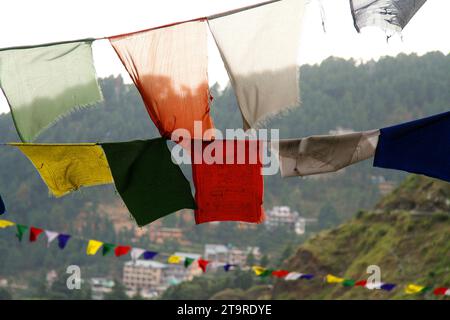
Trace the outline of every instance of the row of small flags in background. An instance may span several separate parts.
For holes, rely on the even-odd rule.
[[[227,272],[240,266],[233,264],[220,264],[206,260],[201,258],[197,259],[175,255],[170,255],[124,245],[118,245],[91,239],[89,239],[86,249],[86,255],[96,255],[101,249],[103,257],[112,251],[117,258],[129,254],[134,262],[139,259],[151,260],[155,258],[157,255],[167,257],[167,263],[172,264],[183,264],[186,268],[190,266],[195,262],[202,271],[206,272],[208,265],[213,264],[217,267],[221,267]],[[40,235],[44,233],[47,238],[47,248],[56,238],[60,249],[64,249],[72,236],[67,234],[55,232],[32,226],[28,226],[20,224],[7,220],[0,220],[0,229],[16,226],[16,235],[20,242],[28,230],[29,232],[29,241],[33,242],[37,241]],[[364,287],[368,289],[380,289],[386,291],[390,291],[397,287],[397,284],[379,282],[379,283],[370,282],[366,280],[356,281],[352,279],[345,279],[329,274],[324,277],[325,282],[331,284],[340,284],[346,287]],[[280,270],[267,268],[260,266],[252,266],[251,269],[255,275],[262,278],[271,276],[289,281],[300,280],[310,280],[316,277],[312,274],[307,274],[285,270]],[[416,294],[428,292],[433,288],[414,284],[408,284],[404,290],[406,294]],[[438,287],[433,290],[434,295],[439,296],[450,296],[450,288],[446,287]],[[76,239],[85,240],[82,237]]]

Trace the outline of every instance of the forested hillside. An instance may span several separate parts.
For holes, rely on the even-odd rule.
[[[280,129],[281,137],[299,137],[312,134],[325,134],[339,127],[356,130],[372,129],[449,110],[450,104],[450,56],[439,53],[430,53],[423,56],[401,55],[395,58],[383,58],[376,62],[357,64],[351,60],[330,58],[319,65],[302,67],[301,72],[302,105],[268,122],[269,127]],[[99,215],[99,204],[112,204],[124,207],[112,186],[86,188],[59,199],[49,197],[47,188],[29,161],[13,147],[3,146],[0,161],[0,193],[8,206],[8,213],[3,217],[25,224],[98,238],[106,241],[131,243],[131,231],[124,230],[119,234],[114,233],[112,224],[106,215]],[[303,216],[314,217],[322,216],[318,228],[334,225],[347,219],[360,209],[371,208],[380,196],[377,184],[373,182],[372,176],[382,176],[387,180],[397,182],[404,178],[405,174],[388,170],[374,169],[369,160],[346,169],[342,174],[327,176],[326,180],[305,178],[293,178],[283,179],[279,176],[265,176],[265,207],[269,208],[274,205],[289,205]],[[133,85],[124,84],[121,78],[110,77],[100,80],[105,102],[72,113],[44,132],[37,142],[75,142],[122,141],[157,137],[158,133],[151,121],[136,89]],[[99,270],[119,275],[121,263],[110,260],[106,263],[98,257],[87,257],[76,247],[61,252],[54,248],[50,251],[42,246],[29,246],[2,232],[0,236],[0,275],[9,275],[19,272],[37,272],[66,265],[70,263],[91,264],[94,273]],[[290,241],[282,234],[267,236],[267,232],[262,228],[247,231],[237,230],[235,223],[222,223],[217,226],[187,224],[178,214],[162,219],[167,226],[176,225],[185,229],[187,238],[197,244],[210,243],[232,243],[236,245],[258,245],[268,253],[284,246]],[[241,127],[241,120],[231,87],[219,92],[216,85],[212,90],[213,97],[212,115],[218,129]],[[19,141],[10,114],[2,114],[0,120],[1,142]],[[184,166],[185,174],[190,175],[189,168]],[[130,218],[129,225],[134,224]]]

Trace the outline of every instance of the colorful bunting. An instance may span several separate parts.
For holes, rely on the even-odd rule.
[[[95,240],[89,240],[88,245],[86,250],[86,254],[89,255],[95,255],[102,246],[103,244],[103,242]]]
[[[414,284],[408,284],[405,288],[405,293],[408,294],[414,294],[423,293],[431,289],[431,288],[424,286],[422,286]]]
[[[0,197],[0,215],[4,214],[6,212],[6,208],[3,200],[1,196]]]
[[[225,264],[223,267],[225,272],[231,271],[229,270],[231,269],[236,265],[230,264]]]
[[[367,280],[360,280],[362,281],[358,281],[353,285],[356,286],[361,286],[371,290],[376,289],[381,289],[386,291],[390,291],[396,287],[396,285],[394,284],[378,282],[372,283],[374,282],[367,282]]]
[[[215,140],[211,142],[202,142],[202,150],[198,150],[195,142],[192,154],[192,172],[195,188],[195,199],[198,207],[195,211],[196,224],[214,221],[239,221],[255,223],[260,223],[264,220],[263,197],[263,182],[261,158],[261,143],[255,140]]]
[[[118,257],[128,254],[128,253],[131,249],[131,247],[129,246],[116,246],[115,250],[114,250],[116,258],[117,257]]]
[[[170,257],[169,255],[167,262],[170,264],[179,264],[181,262],[182,258],[180,256],[172,255]]]
[[[196,260],[192,258],[186,257],[184,261],[184,267],[187,268]]]
[[[146,250],[139,248],[132,248],[131,251],[130,255],[133,261],[135,261],[142,255],[143,255]]]
[[[427,0],[350,0],[351,13],[352,13],[355,29],[359,32],[363,27],[372,26],[378,26],[384,29],[391,29],[398,32],[402,30]]]
[[[116,245],[108,243],[104,243],[102,249],[102,255],[105,256],[110,252],[116,247]]]
[[[258,276],[262,275],[267,269],[259,266],[253,266],[252,269],[254,273]]]
[[[58,237],[58,233],[57,232],[45,230],[45,233],[47,237],[47,246],[50,246],[50,243]]]
[[[380,132],[378,129],[369,131],[346,134],[321,136],[312,136],[301,139],[279,140],[279,154],[281,174],[283,177],[298,176],[304,176],[337,171],[342,168],[367,159],[374,156]]]
[[[164,137],[151,140],[116,143],[106,143],[102,145],[109,163],[117,190],[139,226],[143,226],[162,217],[181,209],[186,208],[195,209],[195,204],[188,181],[184,176],[180,168],[172,160]]]
[[[28,229],[28,227],[24,225],[18,224],[16,225],[17,231],[16,235],[20,242],[21,240],[22,242],[23,235]]]
[[[355,286],[355,280],[349,279],[345,279],[342,283],[343,286],[347,287],[351,287]]]
[[[71,236],[66,234],[59,234],[57,238],[58,240],[58,245],[60,249],[64,249],[66,246]]]
[[[278,278],[283,278],[287,276],[290,272],[286,270],[276,270],[272,272],[272,275]]]
[[[450,288],[440,287],[441,288],[437,288],[433,291],[434,295],[438,296],[439,295],[450,296]]]
[[[104,153],[101,147],[97,145],[88,143],[86,144],[64,144],[60,145],[50,144],[10,144],[18,147],[29,159],[40,173],[41,177],[47,185],[51,193],[56,197],[60,197],[83,186],[91,186],[103,184],[113,183],[113,179]]]
[[[198,262],[198,265],[200,269],[204,272],[206,272],[206,269],[209,263],[209,262],[210,261],[199,258],[197,262]]]
[[[15,223],[7,220],[0,220],[0,228],[3,228],[1,229],[5,228],[10,227],[15,225]]]
[[[284,0],[255,8],[251,10],[241,11],[230,15],[220,16],[208,21],[212,33],[220,52],[236,95],[242,115],[245,129],[257,127],[270,116],[274,115],[287,108],[298,106],[300,101],[298,56],[305,3],[305,0]]]
[[[31,142],[46,128],[76,108],[96,103],[103,99],[98,85],[92,58],[91,44],[93,40],[85,40],[85,41],[44,45],[33,47],[16,48],[0,50],[0,85],[7,98],[17,131],[22,141]]]
[[[381,129],[381,133],[375,155],[374,166],[378,167],[402,170],[414,173],[422,174],[450,182],[450,152],[447,152],[450,148],[450,112],[446,112],[437,115]]]
[[[343,278],[337,277],[330,274],[328,274],[325,279],[326,279],[327,284],[328,283],[342,283],[346,280]]]
[[[207,74],[207,28],[205,20],[199,20],[146,31],[112,37],[109,39],[112,45],[139,91],[149,114],[162,136],[168,138],[178,129],[189,132],[191,138],[201,139],[205,131],[213,128],[213,123],[209,113],[209,90]],[[194,121],[199,121],[202,129],[197,133],[194,129]]]
[[[149,251],[145,251],[143,255],[143,258],[146,260],[150,260],[154,258],[158,253],[157,252]]]
[[[29,241],[31,242],[35,242],[40,234],[43,232],[44,232],[44,230],[39,228],[34,227],[30,227]]]

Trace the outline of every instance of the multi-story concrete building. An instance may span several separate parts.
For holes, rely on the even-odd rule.
[[[91,278],[90,280],[91,292],[91,298],[94,300],[103,300],[106,294],[107,294],[113,291],[112,290],[115,284],[113,280],[108,279],[104,278]]]
[[[135,261],[129,261],[125,263],[123,271],[123,283],[127,289],[136,291],[146,290],[144,291],[153,290],[158,292],[164,290],[166,286],[165,279],[165,274],[164,272],[168,265],[156,261],[148,260],[137,260]]]
[[[286,206],[276,206],[269,210],[266,211],[266,217],[265,224],[267,229],[271,230],[280,227],[287,227],[293,230],[295,224],[299,217],[299,213],[295,211],[291,211],[290,207]]]

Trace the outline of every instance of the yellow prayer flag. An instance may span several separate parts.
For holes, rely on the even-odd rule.
[[[265,270],[266,272],[266,268],[265,268],[258,266],[253,266],[252,269],[257,276],[258,276],[264,273]]]
[[[422,286],[413,284],[408,284],[405,288],[405,293],[408,294],[412,294],[419,293],[426,288],[424,287],[426,286]]]
[[[56,197],[60,197],[83,186],[91,186],[103,184],[113,183],[113,179],[106,157],[102,148],[95,144],[30,144],[14,143],[13,145],[18,147],[29,159],[40,173],[41,177],[47,185],[51,193]]]
[[[326,277],[326,282],[329,283],[340,283],[344,282],[344,278],[340,278],[332,275],[330,274],[329,273]]]
[[[86,251],[87,255],[95,255],[100,248],[101,248],[103,244],[104,243],[96,240],[89,240],[88,245]]]
[[[0,220],[0,228],[3,228],[10,227],[15,225],[15,223],[7,220]]]
[[[173,255],[168,258],[168,263],[173,264],[177,264],[181,262],[181,257],[179,256]]]

